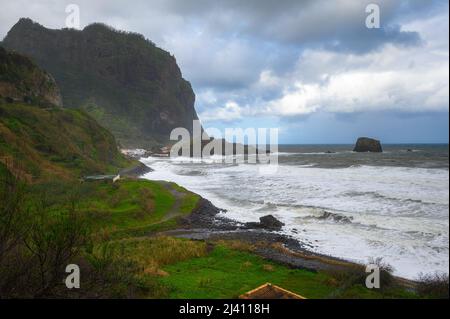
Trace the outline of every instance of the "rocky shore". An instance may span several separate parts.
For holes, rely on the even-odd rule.
[[[302,242],[290,235],[282,233],[283,223],[271,215],[262,216],[259,222],[242,223],[228,218],[223,213],[227,210],[220,209],[205,198],[201,198],[193,212],[180,220],[177,228],[152,234],[152,236],[161,235],[212,242],[224,240],[238,245],[243,244],[251,247],[253,252],[266,259],[294,268],[305,269],[311,271],[318,271],[345,272],[350,271],[365,272],[365,266],[363,265],[332,256],[318,253],[312,251],[313,247],[309,243]],[[324,211],[322,215],[313,218],[324,219],[330,219],[339,223],[351,223],[353,218],[334,213]],[[397,282],[409,289],[416,286],[416,282],[395,276]]]
[[[231,240],[244,242],[255,247],[255,252],[264,258],[296,268],[306,269],[311,271],[328,270],[341,270],[347,267],[360,267],[360,266],[334,257],[313,253],[309,251],[307,246],[292,237],[279,232],[283,224],[270,215],[262,217],[259,222],[242,224],[230,219],[218,215],[224,211],[214,206],[211,202],[206,199],[202,198],[193,213],[186,217],[181,222],[182,226],[178,229],[164,232],[165,235],[196,240]]]

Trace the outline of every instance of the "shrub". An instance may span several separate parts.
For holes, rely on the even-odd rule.
[[[449,299],[449,278],[448,274],[440,273],[437,272],[432,274],[420,274],[418,283],[417,287],[417,291],[420,296],[425,298],[440,299]]]

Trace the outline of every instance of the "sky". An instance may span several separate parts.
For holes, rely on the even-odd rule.
[[[65,28],[67,4],[77,4],[80,9],[80,28],[94,22],[103,22],[117,29],[138,32],[175,56],[185,79],[191,82],[196,96],[196,109],[205,128],[214,127],[224,130],[229,127],[252,128],[279,128],[279,143],[353,143],[358,136],[376,137],[386,143],[448,143],[449,123],[449,7],[448,0],[384,0],[271,0],[138,0],[128,1],[100,0],[40,1],[18,0],[0,0],[0,39],[22,17],[28,17],[49,28]],[[366,28],[367,5],[374,3],[380,7],[380,28]]]

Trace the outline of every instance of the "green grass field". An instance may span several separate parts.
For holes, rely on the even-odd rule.
[[[191,259],[167,266],[163,268],[169,275],[161,278],[161,282],[171,287],[170,298],[234,298],[267,282],[278,285],[308,298],[319,298],[324,297],[331,293],[333,289],[326,284],[327,275],[298,269],[292,269],[266,260],[256,255],[246,252],[235,250],[219,245],[206,256]]]
[[[115,183],[107,181],[98,181],[78,183],[70,183],[58,181],[54,181],[33,186],[30,196],[30,202],[37,202],[46,201],[47,210],[59,213],[72,209],[72,204],[87,219],[90,226],[94,232],[103,231],[116,239],[121,238],[140,236],[159,230],[164,230],[177,227],[179,218],[187,215],[195,208],[200,197],[173,183],[156,182],[138,179],[122,179]]]
[[[146,298],[172,298],[179,299],[226,298],[234,298],[267,282],[277,285],[308,298],[417,298],[416,294],[403,288],[393,287],[386,290],[370,290],[364,287],[362,282],[358,283],[348,283],[340,277],[336,278],[332,273],[311,271],[302,269],[294,269],[265,259],[248,250],[227,242],[209,243],[163,236],[154,237],[138,237],[112,241],[108,243],[115,253],[115,258],[129,260],[136,264],[138,270],[136,275],[146,292],[139,297]]]

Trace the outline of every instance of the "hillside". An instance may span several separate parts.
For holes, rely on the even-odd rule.
[[[5,99],[11,102],[22,102],[44,106],[48,106],[52,105],[61,106],[62,102],[61,96],[58,88],[54,80],[50,74],[41,70],[33,63],[29,59],[18,54],[11,53],[0,47],[0,99]]]
[[[98,124],[95,120],[82,110],[65,109],[60,106],[60,99],[57,86],[50,76],[45,72],[41,70],[29,59],[18,54],[0,49],[0,117],[0,161],[18,174],[24,176],[30,180],[39,180],[51,176],[56,176],[68,179],[78,178],[82,175],[100,173],[117,172],[119,168],[129,165],[129,161],[120,154],[113,135]]]
[[[48,29],[29,19],[21,19],[11,29],[3,41],[3,46],[29,56],[41,67],[54,76],[61,91],[64,106],[70,108],[81,108],[91,115],[101,124],[110,130],[121,144],[127,147],[146,147],[167,143],[171,129],[178,127],[192,128],[192,120],[198,119],[194,106],[195,97],[189,82],[183,79],[175,58],[165,51],[159,48],[139,34],[117,31],[103,24],[92,24],[80,31],[70,29],[54,30]]]

